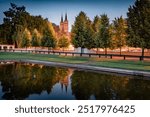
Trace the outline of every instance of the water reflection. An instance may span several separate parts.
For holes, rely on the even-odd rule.
[[[94,98],[99,100],[103,100],[108,99],[106,100],[119,99],[150,99],[150,82],[148,79],[144,79],[136,76],[136,79],[133,75],[132,77],[111,75],[107,74],[101,74],[89,72],[75,71],[72,77],[72,89],[74,96],[75,94],[76,99],[90,99],[92,94],[93,97],[94,95]]]
[[[17,63],[9,64],[1,64],[0,67],[0,99],[12,99],[10,100],[17,99],[70,99],[112,99],[150,99],[150,80],[148,80],[144,78],[135,78],[132,76],[120,76],[101,73],[97,73],[86,71],[81,71],[65,68],[54,67],[32,64],[31,64],[23,63],[25,64]]]

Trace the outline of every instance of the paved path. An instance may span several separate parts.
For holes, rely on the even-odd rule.
[[[133,70],[129,70],[121,69],[113,68],[99,67],[87,65],[79,64],[71,64],[67,63],[51,62],[42,61],[32,60],[21,60],[21,62],[25,62],[39,64],[54,66],[58,66],[67,67],[81,69],[89,70],[98,71],[107,72],[114,73],[125,74],[130,75],[145,76],[150,78],[150,72],[141,71]]]
[[[67,67],[80,69],[89,70],[95,71],[108,72],[113,73],[124,74],[129,75],[142,76],[150,78],[150,72],[143,71],[131,70],[121,69],[113,68],[99,67],[87,65],[79,64],[71,64],[67,63],[53,62],[42,61],[34,60],[17,60],[19,61],[13,60],[3,60],[6,62],[13,62],[11,61],[18,62],[23,62],[36,64],[40,64],[50,66],[56,66]]]

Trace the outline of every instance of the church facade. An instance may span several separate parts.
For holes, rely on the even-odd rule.
[[[65,18],[63,18],[63,15],[61,15],[60,24],[59,26],[57,25],[54,26],[54,29],[56,33],[56,35],[58,39],[63,36],[67,37],[70,41],[71,35],[71,33],[69,31],[69,23],[67,15],[67,12],[65,15]]]

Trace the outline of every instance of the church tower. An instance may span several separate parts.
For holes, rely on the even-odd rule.
[[[63,24],[64,26],[63,21],[63,15],[61,15],[60,28],[60,32],[63,32],[64,29],[63,26],[64,28]]]
[[[68,23],[67,12],[65,15],[65,20],[63,22],[63,15],[61,15],[60,28],[60,32],[62,33],[66,33],[67,35],[68,31]]]
[[[64,32],[67,33],[68,33],[68,24],[67,13],[65,15],[64,28]]]

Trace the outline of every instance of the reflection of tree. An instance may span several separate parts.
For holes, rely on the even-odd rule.
[[[45,91],[49,94],[51,93],[52,89],[55,84],[59,83],[64,87],[66,91],[69,84],[69,78],[71,75],[71,85],[72,91],[72,95],[74,95],[76,99],[91,99],[89,98],[93,97],[96,99],[150,99],[150,80],[144,79],[146,78],[134,77],[130,76],[130,78],[126,76],[121,76],[108,74],[79,71],[74,71],[72,77],[71,74],[72,74],[72,69],[44,66],[33,64],[26,64],[13,63],[15,64],[5,65],[0,65],[0,80],[2,88],[3,94],[3,99],[26,99],[29,95],[36,94],[40,94],[44,91]],[[64,89],[60,90],[60,92]]]
[[[127,92],[128,90],[127,97],[129,97],[129,99],[136,100],[143,100],[141,99],[149,100],[150,98],[150,81],[149,80],[145,81],[147,80],[135,79],[131,79],[127,85],[128,89]]]
[[[68,69],[66,68],[60,68],[44,66],[42,68],[38,65],[31,64],[33,65],[27,64],[19,64],[15,63],[12,65],[8,65],[2,66],[2,69],[0,69],[0,75],[3,77],[0,77],[3,93],[4,93],[3,98],[6,99],[23,99],[27,98],[30,94],[41,94],[43,90],[48,92],[46,93],[50,93],[52,89],[53,86],[68,75]]]
[[[94,73],[90,72],[76,71],[74,71],[74,75],[73,73],[71,80],[72,80],[72,92],[74,96],[75,94],[76,99],[91,99],[89,98],[93,95],[96,99],[150,99],[150,81],[148,81],[145,79],[136,79],[132,77],[130,78],[126,76],[119,76],[107,74]]]

